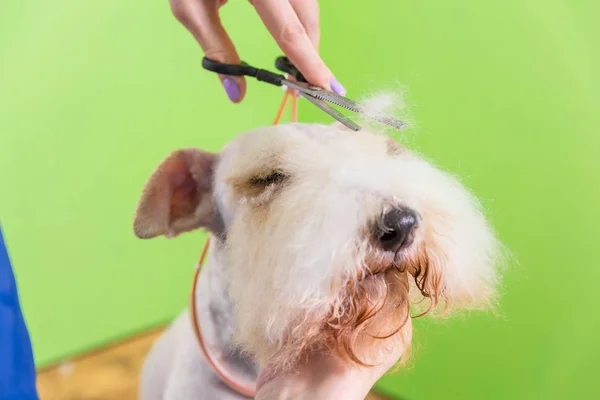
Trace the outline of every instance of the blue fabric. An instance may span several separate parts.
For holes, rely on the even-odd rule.
[[[30,337],[22,314],[15,280],[3,237],[0,227],[0,400],[39,400],[36,388],[36,373]]]

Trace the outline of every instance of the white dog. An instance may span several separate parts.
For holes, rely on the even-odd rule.
[[[487,307],[494,298],[500,246],[473,196],[454,178],[431,165],[389,137],[371,130],[352,132],[339,127],[314,124],[288,124],[258,129],[238,136],[217,155],[193,148],[176,151],[160,164],[144,188],[133,227],[138,238],[171,237],[203,227],[213,234],[209,256],[194,296],[198,305],[195,316],[220,361],[246,382],[255,382],[259,365],[273,371],[291,370],[311,351],[335,351],[351,363],[368,364],[377,363],[381,354],[403,341],[410,308],[425,304],[425,311]],[[141,386],[141,399],[239,399],[244,397],[224,385],[205,360],[195,337],[187,311],[176,320],[156,344],[145,363]]]

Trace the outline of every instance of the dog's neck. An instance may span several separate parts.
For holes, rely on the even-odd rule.
[[[196,291],[194,295],[197,306],[196,317],[202,328],[204,338],[211,343],[214,350],[221,352],[220,357],[226,365],[231,367],[233,373],[242,374],[246,378],[256,379],[258,375],[258,366],[250,357],[239,350],[234,344],[234,332],[236,328],[233,306],[228,294],[226,270],[221,253],[222,242],[217,238],[212,238],[210,247],[205,264],[202,269]]]

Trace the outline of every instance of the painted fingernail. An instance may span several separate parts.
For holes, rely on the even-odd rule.
[[[342,84],[334,78],[333,77],[330,81],[330,86],[333,92],[342,96],[345,96],[346,92],[346,90]]]
[[[235,80],[231,78],[225,78],[222,82],[224,88],[228,97],[232,102],[236,102],[239,101],[240,97],[240,90],[239,86]]]

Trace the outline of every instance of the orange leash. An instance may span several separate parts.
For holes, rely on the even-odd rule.
[[[190,313],[192,325],[195,335],[201,350],[206,360],[213,370],[228,387],[240,394],[253,398],[256,394],[256,386],[251,387],[237,380],[235,376],[229,372],[225,366],[215,357],[210,353],[204,341],[200,324],[197,314],[196,294],[198,279],[208,251],[210,242],[210,235],[206,241],[199,260],[197,268],[194,275],[190,303]],[[298,122],[298,99],[295,91],[288,89],[285,93],[283,99],[273,122],[273,126],[279,124],[283,116],[289,97],[291,96],[292,111],[291,122]]]

